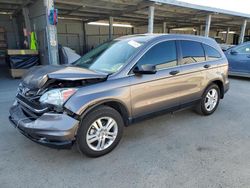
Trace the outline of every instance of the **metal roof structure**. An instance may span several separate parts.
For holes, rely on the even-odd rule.
[[[201,25],[205,25],[207,15],[212,14],[211,28],[221,29],[225,29],[229,26],[231,30],[239,31],[244,19],[250,19],[250,14],[247,14],[236,12],[215,8],[208,7],[190,4],[175,0],[97,0],[55,0],[55,7],[58,8],[59,16],[68,19],[79,19],[87,22],[103,20],[107,20],[111,16],[113,17],[115,22],[129,23],[135,26],[142,26],[148,24],[148,7],[153,5],[155,7],[154,16],[154,23],[155,25],[164,23],[165,21],[168,28],[194,27],[198,27]],[[36,0],[0,0],[0,11],[9,13],[10,14],[14,14],[22,9],[22,7],[26,6],[34,2]],[[250,25],[246,27],[249,29]]]
[[[154,23],[155,25],[164,23],[165,21],[168,28],[194,27],[198,27],[201,25],[205,25],[207,15],[212,14],[211,28],[224,29],[229,27],[233,30],[240,30],[240,28],[244,19],[250,19],[250,15],[236,12],[190,4],[174,0],[97,0],[99,1],[87,0],[82,1],[80,0],[55,0],[55,5],[59,10],[59,15],[64,18],[81,19],[86,22],[105,20],[112,16],[116,22],[126,22],[136,26],[148,25],[148,7],[153,5],[155,7],[154,18]]]
[[[180,1],[174,0],[151,0],[158,3],[161,3],[173,5],[182,7],[195,9],[200,10],[211,12],[225,14],[230,15],[243,17],[248,18],[250,18],[250,14],[241,13],[241,12],[232,11],[224,9],[211,7],[206,6],[198,5],[193,4]]]

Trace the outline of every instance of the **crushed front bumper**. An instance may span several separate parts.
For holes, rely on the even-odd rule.
[[[23,111],[20,105],[18,104],[11,107],[9,112],[10,112],[9,120],[21,133],[33,141],[38,143],[44,145],[51,147],[60,149],[67,148],[71,148],[72,144],[73,144],[78,127],[79,121],[71,117],[66,114],[52,113],[45,113],[36,119],[28,117]]]

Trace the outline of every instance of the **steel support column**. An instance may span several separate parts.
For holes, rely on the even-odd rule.
[[[83,29],[82,27],[83,31],[83,47],[84,45],[83,54],[84,54],[88,51],[87,46],[87,41],[86,28],[86,23],[84,22],[82,22],[82,25]]]
[[[245,33],[247,22],[246,18],[243,22],[242,26],[241,27],[241,33],[239,39],[239,44],[240,44],[244,42]]]
[[[113,38],[113,17],[109,17],[109,40],[112,40]]]
[[[208,16],[207,14],[206,21],[205,32],[204,36],[207,37],[209,37],[209,34],[211,22],[211,17],[212,17],[210,13]]]
[[[51,25],[49,21],[48,16],[46,16],[46,30],[47,40],[48,50],[49,60],[49,64],[55,65],[59,64],[58,51],[58,44],[57,33],[57,29],[56,25]],[[52,0],[44,0],[44,4],[46,9],[46,14],[48,15],[50,11],[54,9],[54,1]]]
[[[16,46],[19,50],[20,46],[20,39],[18,31],[17,22],[16,17],[13,17],[12,19],[12,23],[14,30],[16,45]]]
[[[23,15],[24,19],[25,27],[27,31],[28,35],[27,37],[28,39],[28,48],[30,45],[30,37],[29,33],[31,32],[31,26],[29,16],[29,11],[27,7],[23,7],[22,10]]]
[[[154,25],[154,11],[155,7],[153,6],[149,6],[148,15],[148,33],[153,33]]]
[[[162,29],[162,33],[166,33],[166,22],[163,22]]]
[[[135,29],[133,26],[131,29],[131,33],[134,34],[135,34],[134,28]]]
[[[226,45],[228,42],[229,34],[230,30],[229,26],[227,29],[225,41]]]
[[[202,35],[203,25],[200,25],[199,30],[199,35]]]

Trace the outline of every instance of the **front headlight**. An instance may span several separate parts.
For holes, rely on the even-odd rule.
[[[62,106],[67,99],[74,94],[77,90],[76,88],[62,88],[58,89],[54,89],[47,92],[42,95],[39,100],[42,103],[47,104],[51,104],[57,106]]]

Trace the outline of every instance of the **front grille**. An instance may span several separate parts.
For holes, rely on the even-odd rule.
[[[36,89],[30,89],[27,87],[26,87],[21,83],[20,85],[19,83],[18,92],[19,94],[23,96],[31,98],[29,97],[33,98],[31,97],[36,97],[37,95],[38,90]]]
[[[36,115],[41,115],[46,112],[48,111],[48,107],[45,107],[39,104],[39,103],[32,100],[30,100],[26,98],[19,94],[17,94],[16,98],[19,103],[24,110],[26,111],[28,110],[30,112],[34,113]]]

